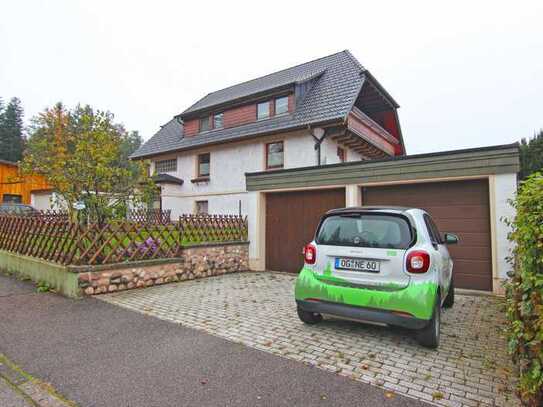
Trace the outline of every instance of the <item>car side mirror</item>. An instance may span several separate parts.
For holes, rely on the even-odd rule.
[[[444,236],[444,240],[445,244],[449,245],[453,244],[457,244],[459,241],[459,239],[457,235],[452,233],[445,233]]]

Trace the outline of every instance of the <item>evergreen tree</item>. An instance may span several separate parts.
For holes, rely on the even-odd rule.
[[[527,141],[524,139],[521,140],[520,151],[520,157],[521,171],[520,175],[521,179],[524,179],[534,172],[543,170],[543,129],[532,138]]]
[[[24,142],[23,135],[23,109],[20,100],[14,97],[10,101],[4,109],[0,100],[0,159],[16,162],[22,159],[22,154]]]

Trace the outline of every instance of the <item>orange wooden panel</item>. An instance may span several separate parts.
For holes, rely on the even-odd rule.
[[[22,195],[22,202],[26,204],[30,204],[31,196],[32,191],[52,189],[51,188],[42,176],[36,175],[24,176],[20,175],[19,168],[16,164],[9,164],[4,162],[0,162],[0,202],[2,202],[5,194],[16,195]]]

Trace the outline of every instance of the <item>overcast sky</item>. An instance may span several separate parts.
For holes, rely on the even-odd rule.
[[[60,100],[71,106],[79,102],[110,111],[130,130],[138,130],[146,140],[164,123],[209,92],[348,48],[400,104],[399,114],[408,154],[508,143],[531,136],[543,126],[543,1],[356,1],[277,1],[271,2],[197,1],[53,1],[8,0],[0,2],[0,96],[5,100],[15,95],[22,100],[27,118]]]

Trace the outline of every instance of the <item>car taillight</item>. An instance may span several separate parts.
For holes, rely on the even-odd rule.
[[[407,257],[406,264],[407,271],[411,273],[424,273],[428,271],[430,264],[430,255],[425,251],[417,250],[409,253]]]
[[[303,249],[303,254],[305,263],[310,265],[315,264],[316,260],[316,247],[311,244],[307,244]]]

